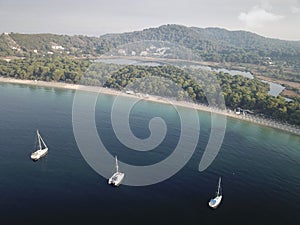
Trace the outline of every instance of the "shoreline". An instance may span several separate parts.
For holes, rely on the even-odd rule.
[[[210,107],[205,105],[188,102],[172,100],[165,98],[157,96],[151,96],[153,95],[146,96],[143,94],[128,94],[124,92],[115,90],[113,89],[95,86],[90,86],[64,83],[60,82],[53,82],[30,80],[23,80],[19,79],[11,78],[0,77],[0,83],[20,84],[33,86],[55,88],[71,90],[77,90],[89,92],[95,92],[103,94],[118,96],[119,95],[134,98],[142,99],[142,100],[165,104],[171,104],[176,106],[198,110],[217,114],[232,118],[241,120],[246,121],[260,125],[265,126],[295,134],[300,136],[300,129],[295,126],[280,123],[280,122],[263,118],[257,116],[245,115],[236,115],[233,111],[228,109],[224,110],[219,109]]]

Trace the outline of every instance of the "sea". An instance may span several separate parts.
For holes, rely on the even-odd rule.
[[[193,128],[198,136],[196,147],[187,163],[173,175],[159,182],[147,185],[130,185],[126,180],[131,174],[125,174],[124,183],[117,187],[108,186],[107,178],[93,168],[83,155],[74,134],[74,125],[72,121],[73,107],[76,91],[16,84],[0,83],[0,224],[6,225],[23,224],[133,224],[146,225],[169,224],[178,225],[221,224],[244,225],[249,224],[296,225],[300,223],[300,137],[293,134],[231,118],[226,118],[226,128],[224,138],[219,151],[212,163],[203,171],[199,171],[199,163],[208,144],[212,125],[210,113],[198,111],[199,127]],[[107,150],[112,156],[118,155],[121,172],[123,163],[137,166],[137,168],[158,163],[171,156],[178,143],[182,128],[178,111],[171,105],[145,101],[138,101],[130,112],[130,131],[139,139],[145,139],[150,136],[149,121],[158,117],[165,121],[166,131],[165,138],[155,149],[143,152],[130,149],[119,140],[112,127],[111,112],[117,97],[100,94],[95,104],[94,118],[99,137]],[[37,128],[49,149],[48,155],[36,162],[31,161],[30,155],[36,148],[36,132]],[[221,183],[223,199],[218,208],[213,210],[208,205],[209,200],[215,196],[219,177],[223,178]],[[180,153],[184,158],[186,154],[184,147]],[[190,113],[190,109],[182,109],[182,113]],[[114,165],[110,166],[111,173],[114,173]],[[87,98],[92,93],[84,93]],[[167,161],[164,168],[168,170]],[[189,122],[188,126],[195,126]],[[159,172],[151,176],[158,176]]]

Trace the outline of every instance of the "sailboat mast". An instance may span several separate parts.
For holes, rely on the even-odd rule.
[[[221,177],[219,178],[218,187],[217,196],[219,196],[220,192],[220,187],[221,181]]]
[[[119,172],[118,164],[117,157],[116,155],[115,159],[116,167],[116,172]]]
[[[37,134],[39,145],[39,149],[41,150],[42,149],[41,145],[41,141],[40,138],[41,138],[38,130],[37,129]]]
[[[44,141],[40,135],[40,139],[45,147],[46,149],[47,147]]]

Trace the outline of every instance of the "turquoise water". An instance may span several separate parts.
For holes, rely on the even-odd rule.
[[[203,112],[198,113],[201,126],[198,145],[194,154],[185,167],[172,177],[160,183],[148,186],[136,187],[121,185],[118,189],[107,185],[107,180],[94,171],[83,158],[77,146],[72,127],[72,107],[75,91],[7,84],[0,84],[1,93],[0,98],[0,196],[1,224],[154,224],[299,224],[300,196],[300,137],[270,128],[228,118],[226,132],[220,152],[208,169],[200,173],[197,168],[208,141],[210,130],[210,114]],[[114,96],[102,95],[96,106],[95,118],[98,131],[104,144],[113,155],[117,153],[120,160],[134,165],[147,165],[159,162],[171,154],[177,143],[180,132],[179,118],[173,107],[151,102],[139,102],[132,111],[130,122],[132,131],[138,138],[146,138],[149,134],[148,123],[151,118],[158,116],[164,119],[168,128],[166,137],[161,147],[146,153],[136,152],[124,147],[114,134],[110,120],[110,111],[114,100]],[[30,161],[30,153],[34,150],[36,129],[39,129],[49,148],[49,155],[37,162]],[[223,200],[219,208],[213,211],[206,205],[215,192],[219,175],[222,176]]]

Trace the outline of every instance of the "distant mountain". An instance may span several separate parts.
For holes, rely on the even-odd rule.
[[[207,28],[187,27],[179,25],[164,25],[157,28],[150,28],[139,31],[116,34],[107,34],[99,37],[75,36],[48,34],[20,34],[14,33],[0,35],[0,56],[4,56],[13,55],[20,56],[36,54],[66,54],[78,56],[87,55],[97,56],[109,52],[113,49],[121,50],[122,46],[137,42],[146,41],[168,42],[189,49],[191,52],[205,61],[222,62],[236,62],[258,64],[265,63],[267,59],[287,64],[296,65],[300,65],[300,41],[289,41],[267,38],[258,35],[250,32],[242,31],[229,31],[225,29],[217,28]],[[119,54],[141,54],[142,48],[129,52],[119,51]],[[163,56],[168,57],[168,53]]]
[[[242,31],[229,31],[225,29],[217,28],[207,28],[187,27],[179,25],[164,25],[157,28],[151,28],[140,31],[118,34],[110,34],[102,36],[101,38],[114,43],[122,44],[144,40],[156,40],[165,41],[182,45],[194,51],[194,53],[202,56],[203,60],[210,61],[220,61],[258,63],[265,57],[269,57],[275,60],[286,60],[291,61],[300,60],[300,41],[288,41],[276,39],[266,38],[250,32]]]

